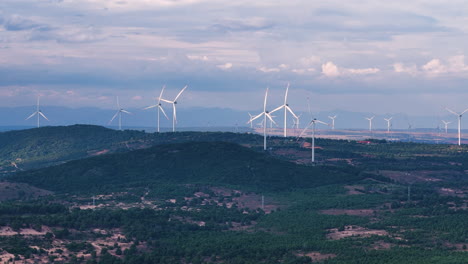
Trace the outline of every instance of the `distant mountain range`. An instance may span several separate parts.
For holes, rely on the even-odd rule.
[[[217,131],[238,131],[248,127],[249,116],[247,111],[239,111],[231,109],[213,108],[198,108],[178,108],[178,126],[180,130],[194,130]],[[41,120],[41,124],[55,126],[59,125],[88,124],[115,127],[117,123],[107,124],[117,110],[96,108],[72,108],[52,106],[42,106],[41,109],[51,121]],[[413,129],[418,128],[443,129],[442,119],[453,122],[449,125],[449,129],[456,129],[456,121],[454,116],[448,114],[444,116],[410,116],[400,113],[394,114],[376,115],[373,122],[374,129],[386,129],[386,122],[382,119],[393,116],[392,129]],[[35,118],[24,120],[35,110],[35,106],[28,107],[0,108],[0,130],[22,129],[36,126]],[[337,115],[335,125],[336,129],[368,129],[368,121],[364,118],[374,115],[370,113],[362,113],[337,110],[335,111],[320,112],[313,116],[325,122],[330,122],[329,116]],[[150,132],[156,128],[156,110],[129,109],[132,115],[124,115],[122,121],[124,128],[143,129]],[[311,119],[311,115],[305,112],[296,114],[301,115],[300,126],[304,127]],[[169,131],[172,127],[171,121],[162,117],[161,124],[163,131]],[[278,113],[276,119],[278,124],[282,126],[282,113]],[[292,118],[289,118],[289,128],[293,125]],[[172,114],[169,108],[167,112],[170,119]],[[255,114],[259,111],[250,111],[251,114]],[[261,120],[253,124],[258,126]]]

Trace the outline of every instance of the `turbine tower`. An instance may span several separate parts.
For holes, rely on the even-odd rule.
[[[184,91],[188,86],[184,86],[182,90],[178,93],[174,100],[172,101],[166,99],[160,98],[160,100],[165,102],[168,103],[172,104],[173,112],[173,132],[175,132],[175,128],[177,120],[176,115],[176,110],[177,100]]]
[[[267,121],[267,117],[272,123],[276,124],[269,112],[269,111],[266,110],[267,99],[268,91],[268,87],[266,90],[264,101],[264,105],[263,112],[251,118],[248,123],[252,123],[255,120],[263,116],[264,120],[263,118],[264,145],[264,150],[266,150],[266,135]]]
[[[157,99],[157,104],[144,108],[144,110],[150,109],[152,108],[156,108],[157,106],[157,131],[159,134],[160,130],[160,113],[161,111],[168,121],[169,119],[164,110],[161,104],[161,100],[163,92],[164,92],[165,86],[166,85],[164,85],[161,90],[160,95]]]
[[[366,118],[369,122],[369,131],[372,132],[372,121],[375,116],[373,116],[369,118],[366,117],[365,120]]]
[[[122,125],[122,113],[131,114],[131,113],[126,110],[122,108],[121,107],[119,102],[119,98],[117,95],[117,103],[118,109],[114,116],[111,119],[108,124],[111,124],[114,119],[118,116],[118,120],[119,130],[122,130],[121,123]]]
[[[446,135],[448,132],[448,124],[452,123],[450,122],[448,122],[444,120],[442,120],[443,124],[444,122],[445,130]]]
[[[388,118],[389,119],[385,118],[384,119],[386,122],[387,120],[387,132],[390,132],[391,122],[391,120],[394,118],[392,117]]]
[[[332,125],[330,126],[332,126],[332,130],[336,129],[335,128],[335,120],[337,116],[337,115],[333,116],[328,116],[328,119],[329,117],[332,121]]]
[[[287,137],[287,112],[289,111],[293,117],[297,119],[297,118],[296,114],[292,111],[287,102],[288,92],[289,88],[289,84],[288,82],[286,89],[284,101],[284,104],[271,111],[270,113],[273,113],[284,108],[284,137]]]
[[[446,110],[455,115],[458,117],[458,144],[460,147],[461,143],[461,119],[463,114],[468,111],[468,109],[467,109],[460,113],[457,113],[447,108],[446,109]]]
[[[37,117],[37,128],[41,127],[40,126],[40,118],[41,116],[48,121],[50,120],[44,115],[40,109],[40,98],[38,95],[37,100],[37,107],[35,112],[33,113],[28,117],[24,120],[27,120],[31,118],[36,115]]]
[[[320,123],[328,126],[330,125],[326,123],[316,119],[315,117],[306,127],[301,133],[299,136],[300,137],[305,133],[308,128],[312,125],[312,151],[311,149],[312,154],[312,158],[311,159],[313,164],[315,161],[315,131],[316,123]]]

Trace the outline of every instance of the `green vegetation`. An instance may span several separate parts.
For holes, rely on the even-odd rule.
[[[38,187],[58,192],[109,191],[119,188],[138,187],[161,183],[192,183],[223,184],[243,186],[256,190],[284,190],[294,188],[307,188],[326,184],[351,182],[363,178],[351,169],[345,170],[339,170],[333,167],[308,167],[277,159],[263,153],[256,152],[236,144],[219,142],[192,142],[181,144],[161,145],[146,149],[119,154],[114,154],[73,161],[62,165],[31,171],[19,173],[9,178],[9,180],[28,183]]]
[[[38,168],[59,161],[78,159],[59,165],[16,173],[8,176],[8,180],[53,191],[54,195],[0,203],[0,229],[10,235],[0,236],[0,249],[15,255],[12,259],[30,259],[32,263],[44,259],[61,263],[299,263],[318,261],[325,263],[465,263],[468,258],[467,190],[467,147],[374,141],[369,145],[351,141],[317,139],[317,165],[309,166],[310,149],[301,146],[302,141],[274,137],[270,138],[272,149],[266,153],[261,150],[261,136],[245,134],[191,132],[151,134],[135,131],[116,131],[90,126],[61,127],[33,135],[41,129],[22,131],[28,139],[17,154],[29,157]],[[41,152],[34,148],[37,136],[41,142],[54,142],[57,153]],[[68,137],[77,138],[78,130],[86,140],[60,146],[64,131],[71,132]],[[93,157],[89,155],[103,149],[110,149],[106,154]],[[86,134],[90,131],[101,131],[94,137]],[[13,142],[5,148],[15,149]],[[8,157],[7,152],[0,153],[0,157]],[[262,195],[266,205],[262,209]],[[19,142],[24,139],[10,139]],[[41,145],[41,151],[48,147]]]

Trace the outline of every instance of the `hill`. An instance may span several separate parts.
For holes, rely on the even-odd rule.
[[[280,190],[302,187],[306,188],[326,184],[348,182],[359,179],[360,176],[325,167],[309,167],[278,159],[236,144],[223,142],[191,142],[185,143],[162,145],[135,151],[99,156],[70,162],[60,165],[33,171],[19,173],[9,178],[14,181],[28,183],[34,186],[57,192],[73,192],[115,190],[121,188],[135,186],[140,187],[155,183],[199,183],[241,185],[257,189]]]
[[[192,141],[204,141],[261,142],[260,136],[256,135],[213,132],[188,132],[146,133],[142,131],[131,130],[119,131],[98,126],[88,125],[74,125],[70,126],[46,127],[4,132],[0,133],[0,172],[6,174],[18,171],[44,167],[91,156],[132,150],[144,148],[159,144]]]

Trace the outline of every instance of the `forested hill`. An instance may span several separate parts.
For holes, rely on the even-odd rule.
[[[74,125],[72,126],[44,127],[31,129],[5,132],[0,133],[0,172],[11,172],[44,167],[70,160],[83,158],[95,155],[119,152],[123,152],[131,150],[144,148],[159,144],[193,141],[223,141],[238,142],[261,141],[258,135],[226,133],[206,132],[146,133],[142,131],[131,130],[119,131],[98,126],[86,125]]]
[[[28,183],[34,186],[57,192],[115,191],[119,189],[131,187],[144,187],[150,184],[167,183],[178,183],[183,184],[198,183],[221,184],[244,186],[257,190],[280,190],[354,181],[360,178],[356,173],[349,173],[335,169],[320,167],[310,167],[281,160],[236,144],[221,142],[191,142],[189,143],[161,145],[145,149],[128,152],[92,157],[38,170],[18,173],[8,178],[13,181]]]

